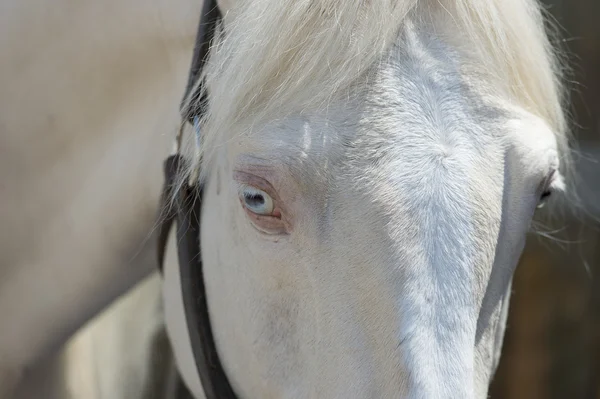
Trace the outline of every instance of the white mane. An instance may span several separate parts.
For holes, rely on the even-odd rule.
[[[560,66],[546,35],[541,7],[535,0],[253,0],[240,2],[227,16],[226,32],[213,49],[205,73],[210,93],[208,111],[203,124],[203,164],[209,161],[207,152],[236,133],[245,132],[264,121],[283,117],[287,114],[326,106],[333,96],[343,95],[343,90],[363,74],[386,50],[395,39],[397,31],[407,16],[412,15],[418,20],[438,21],[441,16],[455,26],[452,31],[460,32],[464,48],[476,57],[476,62],[497,86],[498,94],[545,120],[557,136],[564,167],[569,166],[568,135],[562,105],[562,90],[560,82]]]

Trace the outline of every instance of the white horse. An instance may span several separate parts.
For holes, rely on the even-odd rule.
[[[563,189],[562,177],[569,169],[568,137],[561,105],[560,68],[544,31],[540,8],[535,0],[346,0],[253,0],[232,6],[206,72],[210,102],[203,128],[202,179],[205,183],[202,229],[202,252],[212,326],[221,360],[238,397],[282,398],[323,397],[484,398],[499,358],[512,276],[537,204],[549,193]],[[35,3],[5,2],[0,18],[3,56],[1,105],[2,265],[0,283],[0,317],[4,321],[0,341],[0,397],[12,388],[23,370],[63,342],[78,326],[147,273],[154,264],[150,260],[128,265],[152,229],[161,177],[160,166],[177,122],[177,107],[189,63],[200,4],[126,2]],[[181,374],[197,398],[204,397],[186,335],[175,261],[166,263],[164,289],[167,325]]]
[[[540,7],[535,0],[346,0],[253,0],[233,7],[206,70],[209,105],[203,128],[200,164],[205,185],[201,233],[205,280],[212,327],[221,361],[236,393],[243,398],[484,398],[499,358],[505,324],[512,275],[537,206],[553,192],[561,189],[570,162],[557,62],[545,31]],[[203,390],[193,366],[181,315],[174,306],[166,306],[167,324],[183,376],[198,398]],[[166,299],[178,295],[176,271],[171,264],[166,273]]]

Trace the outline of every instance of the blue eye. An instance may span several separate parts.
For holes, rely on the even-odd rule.
[[[250,186],[243,186],[240,190],[240,198],[246,208],[250,211],[256,214],[261,215],[269,215],[273,212],[274,208],[273,200],[268,194],[261,190]]]

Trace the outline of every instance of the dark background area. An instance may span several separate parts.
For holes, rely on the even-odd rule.
[[[491,399],[600,399],[600,0],[544,0],[549,12],[562,27],[563,46],[566,50],[572,71],[569,77],[571,94],[571,109],[575,143],[579,147],[576,162],[580,180],[578,190],[585,209],[577,215],[568,215],[541,230],[552,232],[553,239],[532,235],[516,272],[513,283],[513,294],[501,362],[490,390]]]

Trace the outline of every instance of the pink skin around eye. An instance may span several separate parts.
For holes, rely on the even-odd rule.
[[[248,216],[255,228],[263,233],[268,234],[274,235],[279,234],[283,234],[287,233],[286,224],[284,220],[281,219],[282,215],[279,209],[275,209],[271,215],[259,215],[249,210],[244,206],[245,212]]]
[[[270,215],[259,215],[253,212],[246,207],[244,202],[242,198],[239,199],[241,205],[248,214],[254,218],[271,218],[280,219],[282,218],[282,214],[280,209],[276,207],[275,207]]]
[[[281,200],[272,185],[266,180],[253,174],[245,172],[236,172],[234,176],[238,183],[251,186],[261,190],[268,194],[273,199],[274,205],[274,211],[269,215],[259,215],[251,211],[246,207],[242,198],[240,198],[240,203],[253,226],[262,233],[272,235],[286,234],[289,230],[289,223],[286,219],[285,214],[280,206]]]

